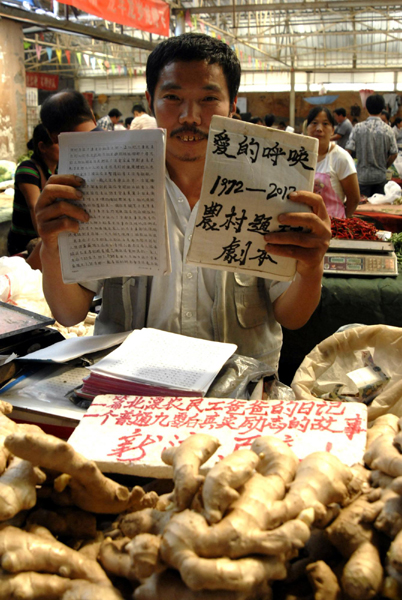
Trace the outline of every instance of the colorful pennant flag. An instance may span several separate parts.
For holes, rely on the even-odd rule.
[[[96,59],[93,55],[90,59],[91,66],[93,70],[95,70],[96,64]]]
[[[76,52],[77,59],[80,66],[81,66],[82,62],[82,53],[80,52]]]
[[[83,55],[84,59],[84,60],[87,66],[89,67],[90,63],[90,57],[86,54]]]
[[[38,44],[35,45],[36,53],[38,61],[40,61],[41,54],[42,48],[42,46]]]
[[[65,50],[65,54],[67,59],[68,64],[71,64],[71,54],[70,50]]]
[[[51,47],[47,46],[46,49],[48,60],[51,61],[53,52],[53,49]]]
[[[60,49],[56,49],[56,53],[59,63],[63,62],[62,61],[62,50]]]

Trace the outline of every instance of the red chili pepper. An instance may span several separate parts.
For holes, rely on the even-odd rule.
[[[331,225],[332,237],[339,239],[349,239],[373,241],[378,239],[376,235],[377,230],[375,226],[362,220],[363,219],[355,218],[339,219],[331,216]]]

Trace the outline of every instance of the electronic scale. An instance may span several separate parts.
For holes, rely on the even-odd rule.
[[[392,242],[359,240],[345,240],[333,238],[331,239],[328,251],[324,257],[324,275],[357,276],[398,276],[398,264],[396,255],[393,246]]]

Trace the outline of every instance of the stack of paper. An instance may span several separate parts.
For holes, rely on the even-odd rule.
[[[212,382],[224,364],[236,350],[236,345],[198,339],[148,328],[133,331],[117,349],[90,368],[92,374],[85,379],[81,394],[85,397],[94,397],[99,394],[146,395],[150,396],[155,395],[204,396]]]
[[[81,223],[78,233],[64,232],[59,235],[59,244],[63,281],[69,283],[123,276],[148,275],[162,275],[171,272],[165,197],[165,131],[158,129],[153,130],[62,133],[59,138],[60,150],[59,172],[79,176],[85,180],[85,185],[82,189],[83,197],[79,204],[91,215],[88,223]]]

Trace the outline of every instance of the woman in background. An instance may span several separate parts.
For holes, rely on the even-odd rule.
[[[351,217],[360,201],[360,193],[355,164],[349,153],[334,142],[329,141],[334,132],[335,120],[328,108],[321,106],[315,106],[309,113],[307,120],[307,135],[317,138],[319,142],[317,166],[316,170],[314,191],[323,197],[329,216],[340,218]]]
[[[394,120],[392,129],[394,133],[396,140],[399,152],[402,151],[402,117],[398,117]]]
[[[56,172],[59,156],[59,145],[52,143],[44,126],[40,124],[35,127],[32,138],[27,145],[28,149],[33,151],[31,158],[20,163],[15,173],[14,198],[11,228],[8,235],[8,252],[11,256],[24,251],[29,241],[38,237],[34,212],[34,208],[41,192],[50,176]]]

